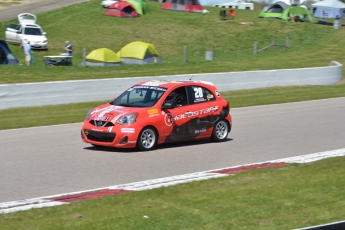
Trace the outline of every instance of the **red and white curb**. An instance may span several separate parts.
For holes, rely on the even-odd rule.
[[[316,153],[270,161],[266,162],[251,164],[237,166],[194,173],[157,179],[120,185],[118,185],[101,188],[76,192],[43,197],[10,202],[0,203],[0,214],[5,214],[13,212],[28,210],[34,208],[50,207],[59,205],[68,204],[74,201],[99,198],[104,196],[121,194],[129,192],[153,189],[156,188],[169,186],[196,181],[204,180],[232,175],[245,171],[264,168],[280,167],[292,163],[307,163],[320,160],[327,158],[341,156],[345,156],[345,149],[340,149],[331,151]]]

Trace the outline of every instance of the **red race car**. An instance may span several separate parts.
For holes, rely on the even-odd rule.
[[[224,100],[213,84],[209,82],[197,81],[160,81],[152,80],[139,83],[131,87],[124,92],[110,103],[99,106],[89,111],[83,124],[81,132],[81,137],[84,142],[89,143],[95,146],[104,146],[120,148],[137,148],[140,150],[152,150],[157,144],[205,138],[210,138],[216,142],[225,141],[231,129],[232,123],[232,119],[230,113],[230,105],[228,101]]]

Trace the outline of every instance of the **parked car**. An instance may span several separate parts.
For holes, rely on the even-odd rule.
[[[11,24],[6,27],[5,36],[6,41],[9,42],[18,43],[22,47],[26,42],[30,42],[32,49],[48,49],[48,40],[46,36],[46,32],[44,32],[42,28],[36,22],[37,17],[35,15],[27,13],[23,13],[18,15],[19,24]]]
[[[212,83],[206,82],[187,80],[189,81],[147,81],[139,83],[129,88],[111,102],[97,107],[89,111],[83,124],[81,131],[81,137],[84,142],[91,144],[97,147],[102,146],[121,148],[133,148],[137,147],[140,150],[152,150],[158,144],[205,138],[210,138],[216,142],[225,141],[231,129],[232,123],[232,119],[230,113],[230,104],[220,94]]]
[[[105,0],[101,2],[101,6],[105,8],[107,8],[114,3],[118,1],[110,0]]]

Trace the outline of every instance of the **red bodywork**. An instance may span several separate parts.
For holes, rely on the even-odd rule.
[[[161,96],[153,105],[146,107],[130,107],[114,105],[110,103],[99,106],[90,111],[86,120],[84,121],[81,133],[83,142],[98,146],[105,146],[121,148],[135,148],[137,144],[139,134],[144,127],[150,126],[154,128],[157,132],[158,137],[157,144],[180,141],[207,138],[211,137],[215,122],[219,119],[226,119],[230,132],[232,120],[230,113],[230,104],[220,95],[215,86],[208,82],[188,81],[144,81],[128,89],[127,92],[137,90],[143,87],[155,87],[164,90]],[[162,109],[164,102],[166,102],[168,95],[177,88],[182,88],[186,90],[188,98],[188,103],[187,105],[170,109]],[[129,114],[135,114],[136,118],[135,122],[128,124],[119,124],[118,120],[122,117]]]

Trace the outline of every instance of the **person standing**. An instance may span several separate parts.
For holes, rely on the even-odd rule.
[[[26,41],[23,47],[25,56],[25,61],[27,66],[28,65],[29,67],[31,60],[31,48],[30,41]]]
[[[65,53],[69,55],[67,56],[72,56],[72,53],[73,49],[72,44],[68,41],[66,41],[65,44]]]

